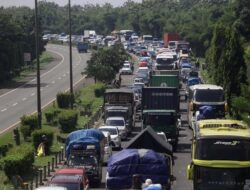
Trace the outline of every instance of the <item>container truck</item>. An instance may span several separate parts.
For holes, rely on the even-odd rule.
[[[150,85],[152,87],[174,87],[179,88],[179,79],[178,75],[153,75],[151,76]]]
[[[179,89],[175,87],[148,87],[142,89],[142,110],[143,128],[150,126],[157,132],[164,132],[169,141],[173,146],[174,151],[177,145],[179,132],[179,128],[181,124],[180,122],[179,105]]]
[[[163,39],[164,43],[164,47],[168,47],[170,41],[179,41],[180,39],[179,34],[177,33],[166,33],[168,32],[164,33]]]

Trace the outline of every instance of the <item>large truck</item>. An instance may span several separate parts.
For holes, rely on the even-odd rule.
[[[179,89],[175,87],[148,87],[142,89],[142,112],[143,128],[150,126],[157,132],[164,132],[169,141],[173,146],[174,151],[178,142],[179,128],[181,124],[180,120],[179,107],[180,102],[179,101]]]
[[[124,88],[119,88],[121,89],[107,89],[104,94],[104,111],[105,115],[112,114],[114,114],[115,113],[111,111],[113,110],[117,110],[115,111],[119,112],[120,116],[124,117],[124,119],[127,125],[127,129],[129,133],[132,131],[132,127],[134,126],[134,120],[135,122],[134,115],[134,111],[135,105],[134,94],[133,90]]]
[[[132,189],[133,182],[133,178],[135,175],[139,176],[141,181],[145,181],[146,179],[150,179],[156,184],[160,184],[163,189],[170,190],[170,183],[172,177],[171,172],[172,163],[170,157],[166,157],[161,154],[149,149],[124,149],[113,155],[109,161],[107,170],[106,179],[106,189],[110,190],[127,189]]]
[[[194,136],[192,142],[192,159],[191,163],[187,168],[187,175],[188,179],[193,181],[193,190],[246,190],[250,189],[250,129],[246,124],[241,121],[234,120],[214,119],[212,120],[204,120],[198,121],[194,132]]]
[[[164,47],[168,47],[169,46],[169,42],[172,41],[179,41],[180,39],[179,34],[177,33],[166,33],[168,32],[164,33],[163,39],[164,43]]]
[[[96,129],[88,129],[84,130],[78,130],[71,133],[70,133],[66,139],[65,146],[66,157],[68,166],[73,167],[81,168],[81,167],[85,168],[86,172],[91,184],[99,184],[101,183],[102,173],[102,166],[105,161],[104,159],[105,157],[105,147],[108,146],[104,135],[100,130]]]
[[[189,87],[188,98],[188,122],[189,126],[193,129],[196,123],[198,115],[199,115],[199,109],[203,106],[211,106],[213,109],[215,119],[216,118],[224,118],[227,111],[227,104],[226,102],[223,88],[220,86],[208,84],[199,84]]]
[[[89,46],[87,42],[78,42],[77,45],[77,49],[79,53],[87,53],[88,51]]]

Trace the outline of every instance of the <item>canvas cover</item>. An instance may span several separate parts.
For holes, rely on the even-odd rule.
[[[127,189],[131,188],[132,184],[132,177],[134,174],[138,174],[141,176],[141,180],[144,181],[149,178],[155,183],[166,184],[169,178],[170,174],[170,170],[164,157],[152,150],[144,149],[123,149],[123,150],[111,156],[108,162],[107,175],[107,189],[112,190]]]
[[[98,155],[100,154],[100,141],[94,137],[85,137],[72,141],[69,142],[65,149],[66,153],[66,158],[70,158],[69,157],[71,153],[71,150],[74,149],[79,151],[83,150],[87,150],[87,146],[92,145],[94,145]]]
[[[85,137],[93,137],[99,140],[100,142],[104,137],[103,133],[100,130],[96,129],[84,129],[82,130],[78,130],[70,133],[67,138],[65,144],[66,148],[68,146],[69,142],[74,141],[79,139],[83,139]]]
[[[149,126],[143,130],[132,139],[129,141],[126,147],[128,149],[150,149],[156,152],[170,154],[168,155],[172,155],[172,145],[162,139],[163,138],[158,137],[157,133],[152,129],[153,128]]]

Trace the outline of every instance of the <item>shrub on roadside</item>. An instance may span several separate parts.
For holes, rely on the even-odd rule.
[[[32,133],[33,145],[36,151],[40,143],[44,142],[45,148],[44,147],[45,151],[45,155],[48,155],[50,153],[50,149],[53,143],[54,133],[54,131],[53,130],[45,129],[39,129],[41,130],[37,130]]]
[[[73,131],[76,127],[77,123],[78,115],[77,111],[73,110],[64,110],[59,114],[58,119],[58,121],[60,125],[61,131],[67,133]]]
[[[22,134],[25,141],[27,140],[27,138],[31,136],[31,131],[32,133],[31,128],[29,125],[21,125],[20,130]]]
[[[22,125],[26,125],[30,126],[30,130],[32,131],[38,128],[38,116],[35,114],[31,115],[24,115],[19,119],[21,119],[21,123]]]
[[[74,103],[74,94],[71,94],[70,92],[67,92],[63,93],[58,93],[57,96],[57,103],[59,108],[69,108],[72,102],[73,105]]]
[[[101,83],[97,84],[96,85],[96,86],[94,90],[95,95],[96,97],[100,97],[103,96],[106,89],[106,85]]]
[[[50,110],[46,112],[45,113],[46,122],[49,124],[53,124],[55,121],[57,116],[60,112],[60,110],[58,109],[54,109]]]
[[[2,166],[5,173],[8,178],[11,179],[12,176],[17,175],[23,176],[32,169],[32,165],[34,162],[34,150],[32,146],[24,144],[26,145],[23,145],[15,147],[8,152],[7,156],[3,159]]]

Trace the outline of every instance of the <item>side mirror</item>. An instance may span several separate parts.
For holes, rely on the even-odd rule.
[[[187,166],[187,176],[188,180],[193,180],[193,164],[192,166],[191,164]]]

